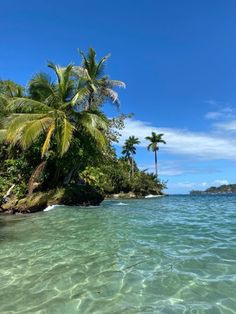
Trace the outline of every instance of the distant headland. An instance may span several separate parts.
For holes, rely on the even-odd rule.
[[[213,194],[236,194],[236,184],[230,184],[226,185],[222,185],[218,187],[215,187],[213,186],[203,191],[199,190],[194,190],[190,191],[191,196],[192,195]]]

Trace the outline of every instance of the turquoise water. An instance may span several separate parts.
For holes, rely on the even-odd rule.
[[[125,313],[213,313],[236,313],[236,196],[170,196],[157,199],[122,201],[125,205],[119,205],[119,201],[106,201],[99,207],[84,208],[72,207],[57,207],[51,211],[25,216],[0,217],[0,313],[93,313],[100,314]]]

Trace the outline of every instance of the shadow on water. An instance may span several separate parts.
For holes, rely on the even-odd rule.
[[[5,215],[1,215],[3,216],[0,216],[0,242],[6,241],[13,240],[17,238],[14,231],[14,226],[24,220],[25,220],[25,217],[21,217]]]

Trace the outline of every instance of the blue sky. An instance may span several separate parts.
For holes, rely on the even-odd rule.
[[[146,151],[144,137],[153,130],[165,133],[167,145],[159,150],[159,169],[161,178],[168,181],[168,193],[186,193],[192,189],[204,189],[211,185],[218,185],[222,183],[236,183],[236,67],[236,2],[232,0],[200,0],[196,1],[182,0],[138,0],[134,1],[122,0],[92,0],[88,1],[72,0],[63,1],[1,0],[0,9],[1,46],[0,53],[0,77],[5,79],[9,78],[23,84],[37,71],[46,69],[47,59],[63,65],[73,61],[79,63],[80,59],[77,53],[77,48],[84,50],[91,46],[97,50],[99,58],[110,51],[111,57],[106,69],[112,78],[125,81],[128,88],[120,91],[121,112],[135,114],[133,118],[127,122],[121,141],[126,137],[133,134],[139,136],[142,142],[137,151],[137,161],[140,167],[152,169],[154,157]],[[117,114],[108,104],[105,111],[110,115]]]

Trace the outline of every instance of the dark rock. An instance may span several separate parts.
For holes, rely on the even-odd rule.
[[[47,206],[56,204],[65,205],[76,205],[80,206],[99,205],[103,201],[104,197],[102,192],[88,185],[72,185],[65,188],[60,188],[44,192],[38,192],[17,201],[15,197],[11,199],[6,203],[1,206],[1,211],[4,213],[14,214],[15,213],[31,213],[40,211],[44,210]]]

